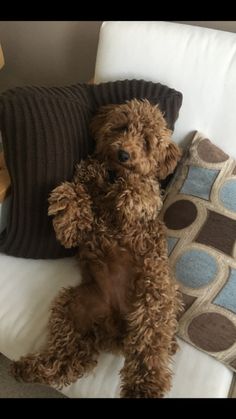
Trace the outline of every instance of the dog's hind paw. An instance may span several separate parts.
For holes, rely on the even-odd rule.
[[[28,367],[25,363],[24,361],[18,360],[20,361],[15,361],[10,364],[9,373],[18,381],[30,381]]]

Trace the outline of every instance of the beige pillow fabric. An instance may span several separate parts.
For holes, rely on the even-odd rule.
[[[199,349],[204,351],[213,356],[236,371],[236,161],[217,147],[204,135],[197,131],[186,154],[183,158],[165,195],[162,217],[167,227],[169,258],[182,292],[185,305],[185,309],[179,320],[179,336]]]

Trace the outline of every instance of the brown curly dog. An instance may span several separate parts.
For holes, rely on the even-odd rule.
[[[91,131],[97,145],[93,157],[79,164],[72,182],[66,182],[54,189],[49,199],[49,215],[53,216],[53,223],[57,238],[65,247],[79,246],[79,260],[82,273],[82,283],[76,287],[62,290],[53,303],[49,324],[49,333],[47,346],[42,352],[28,355],[13,363],[13,372],[16,377],[27,381],[59,386],[68,385],[94,368],[100,351],[121,351],[125,358],[124,366],[121,371],[121,397],[163,397],[171,385],[170,359],[177,348],[175,337],[177,326],[177,315],[181,308],[180,295],[168,264],[167,245],[164,225],[159,219],[158,214],[162,206],[159,181],[173,171],[180,157],[180,150],[171,140],[171,133],[158,106],[153,106],[147,101],[132,100],[124,104],[103,106],[91,122]]]

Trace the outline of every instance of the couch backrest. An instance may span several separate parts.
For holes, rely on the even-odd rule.
[[[151,21],[146,22],[112,21],[103,23],[100,33],[95,72],[95,82],[101,82],[127,78],[145,79],[165,84],[183,93],[183,103],[173,137],[176,142],[180,142],[195,130],[201,131],[207,135],[227,152],[236,158],[236,34],[222,31],[169,22]]]

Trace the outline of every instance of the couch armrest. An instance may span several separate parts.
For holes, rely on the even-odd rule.
[[[4,156],[3,152],[0,152],[0,203],[3,202],[7,195],[10,185],[10,179],[8,171],[6,167],[6,162],[5,164]]]

